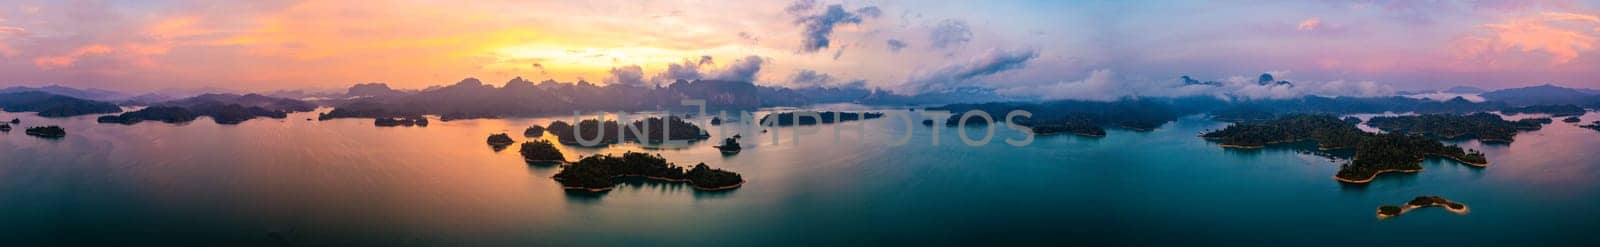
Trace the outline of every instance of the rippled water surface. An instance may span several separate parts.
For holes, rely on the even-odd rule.
[[[1279,243],[1351,244],[1600,245],[1600,132],[1557,121],[1543,130],[1523,133],[1510,145],[1457,144],[1485,151],[1493,165],[1480,169],[1438,160],[1426,160],[1422,173],[1386,175],[1367,186],[1342,185],[1331,179],[1338,162],[1290,148],[1227,150],[1194,136],[1227,124],[1192,116],[1150,132],[1111,130],[1105,139],[1070,136],[1037,137],[1030,146],[1012,147],[1001,141],[1021,136],[1001,127],[991,146],[963,146],[953,128],[935,129],[890,118],[863,121],[864,137],[845,131],[835,143],[832,131],[841,125],[823,126],[793,144],[794,128],[744,132],[745,151],[723,156],[706,141],[679,148],[652,148],[631,144],[600,148],[561,147],[568,157],[635,150],[656,153],[680,165],[702,163],[740,173],[749,183],[733,192],[699,192],[685,185],[633,180],[605,194],[566,193],[550,178],[560,167],[525,164],[514,148],[497,152],[484,142],[489,133],[509,132],[520,141],[523,127],[551,122],[551,118],[436,121],[429,127],[373,127],[371,120],[307,121],[314,113],[293,114],[289,119],[256,119],[237,125],[217,125],[205,118],[188,124],[146,123],[128,126],[94,123],[94,115],[53,120],[9,112],[0,118],[21,117],[24,126],[61,125],[70,133],[63,139],[44,139],[23,135],[21,128],[0,136],[0,245],[71,244],[111,244],[483,246],[488,245],[790,245],[820,243],[897,243],[946,244],[1032,241],[1161,245]],[[1471,213],[1459,216],[1439,209],[1422,209],[1390,220],[1375,219],[1375,206],[1403,203],[1417,195],[1438,195],[1470,205]],[[894,140],[910,131],[909,143],[896,146]],[[975,139],[984,128],[968,126]],[[848,109],[860,106],[837,105],[823,108]],[[1593,112],[1584,121],[1600,120]]]

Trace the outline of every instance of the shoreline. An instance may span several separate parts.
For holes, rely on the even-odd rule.
[[[1398,173],[1416,173],[1422,171],[1422,169],[1383,169],[1385,170],[1380,170],[1374,173],[1370,177],[1363,179],[1348,179],[1340,177],[1337,175],[1332,176],[1335,180],[1346,183],[1359,184],[1365,184],[1369,183],[1373,181],[1380,175],[1393,172]]]
[[[1439,207],[1457,215],[1465,215],[1471,212],[1470,206],[1459,202],[1451,201],[1441,198],[1440,199],[1445,200],[1445,203],[1439,203],[1437,202],[1426,205],[1414,205],[1407,203],[1400,207],[1400,211],[1392,215],[1387,215],[1382,213],[1381,206],[1380,207],[1376,214],[1377,219],[1382,220],[1388,219],[1400,216],[1414,210],[1430,207]],[[1453,203],[1461,206],[1462,207],[1459,209],[1452,208],[1448,205]]]
[[[533,160],[524,158],[525,162],[530,163],[553,163],[562,164],[564,165],[572,163],[564,160]]]
[[[1224,148],[1246,149],[1260,149],[1265,148],[1265,145],[1245,145],[1225,144],[1220,144],[1218,145]]]
[[[1460,159],[1456,157],[1451,156],[1433,155],[1434,156],[1442,157],[1442,158],[1454,161],[1458,163],[1481,168],[1487,167],[1490,163],[1489,162],[1479,163],[1465,161]]]
[[[1041,136],[1053,136],[1066,134],[1071,135],[1075,135],[1085,137],[1094,137],[1098,138],[1108,136],[1105,134],[1094,134],[1088,133],[1068,132],[1065,131],[1061,132],[1057,132],[1039,133],[1035,132],[1036,135]]]
[[[696,185],[689,179],[677,179],[661,177],[636,175],[618,175],[613,177],[610,179],[627,178],[642,178],[661,182],[678,183],[686,183],[696,190],[705,191],[720,191],[736,189],[741,187],[748,181],[742,180],[738,184],[716,187],[705,187]],[[590,192],[604,192],[609,191],[617,187],[617,183],[611,186],[602,188],[575,186],[561,186],[565,190],[582,190]],[[554,180],[560,181],[558,178]]]

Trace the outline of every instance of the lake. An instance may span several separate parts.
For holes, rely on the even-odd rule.
[[[716,246],[870,244],[958,245],[1035,242],[1093,245],[1289,245],[1600,245],[1600,151],[1600,132],[1557,121],[1541,130],[1521,133],[1511,145],[1487,145],[1472,141],[1452,142],[1485,152],[1492,165],[1479,169],[1435,159],[1425,161],[1423,173],[1384,175],[1369,185],[1342,185],[1331,178],[1341,162],[1290,148],[1227,150],[1195,136],[1228,124],[1190,116],[1147,133],[1110,129],[1107,137],[1041,136],[1022,148],[1002,142],[1021,135],[1001,127],[991,144],[980,147],[963,146],[954,128],[910,125],[889,117],[845,124],[864,124],[863,137],[847,132],[834,142],[831,124],[793,144],[791,127],[741,133],[746,148],[737,155],[723,155],[712,147],[721,138],[716,126],[706,126],[713,138],[681,148],[657,148],[628,144],[599,148],[560,146],[570,161],[582,155],[636,151],[656,153],[683,167],[701,163],[742,174],[748,182],[736,191],[704,192],[679,184],[632,180],[605,194],[567,193],[551,177],[560,167],[525,164],[514,146],[498,152],[484,142],[489,134],[506,132],[521,142],[524,127],[572,117],[433,121],[429,127],[375,127],[370,119],[306,121],[316,113],[296,113],[285,119],[256,119],[237,125],[218,125],[205,118],[184,125],[149,122],[133,125],[97,124],[93,115],[50,120],[23,113],[3,113],[0,118],[20,117],[24,123],[0,137],[0,245],[129,245],[337,246],[345,245],[429,246],[709,245]],[[1373,215],[1379,205],[1399,205],[1418,195],[1439,195],[1471,206],[1471,213],[1459,216],[1438,208],[1422,209],[1381,221]],[[58,124],[69,132],[62,140],[24,136],[22,128]],[[826,105],[816,109],[863,110],[863,105]],[[910,131],[910,142],[897,146],[894,139]],[[771,135],[784,136],[779,144],[770,143]],[[976,138],[984,128],[968,126]],[[1583,122],[1600,120],[1592,111]]]

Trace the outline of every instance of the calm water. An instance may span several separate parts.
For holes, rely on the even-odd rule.
[[[0,136],[0,245],[101,244],[484,246],[656,245],[951,244],[1039,241],[1062,243],[1155,245],[1288,243],[1334,245],[1429,243],[1471,245],[1600,245],[1600,142],[1600,133],[1558,122],[1518,136],[1514,145],[1485,146],[1469,140],[1459,144],[1486,151],[1493,165],[1483,170],[1431,159],[1420,174],[1385,176],[1368,186],[1344,186],[1331,179],[1337,163],[1291,149],[1225,150],[1194,136],[1226,125],[1192,116],[1149,133],[1110,130],[1108,137],[1097,139],[1068,136],[1039,137],[1028,147],[1011,147],[1000,142],[1015,133],[1001,128],[991,146],[962,146],[950,127],[933,136],[931,128],[887,118],[866,121],[866,138],[847,133],[835,144],[830,125],[794,144],[786,127],[772,133],[745,133],[746,150],[724,157],[704,141],[682,149],[658,149],[627,145],[599,148],[562,147],[569,157],[636,150],[658,153],[681,166],[700,162],[741,173],[749,182],[742,189],[708,194],[682,185],[635,181],[602,195],[564,193],[550,177],[560,168],[525,164],[514,148],[496,152],[483,141],[490,133],[520,133],[524,127],[554,119],[508,119],[437,122],[428,127],[375,128],[369,120],[304,121],[308,113],[282,120],[259,119],[232,126],[217,125],[206,119],[182,125],[147,123],[130,126],[95,124],[92,116],[47,120],[30,115],[2,114],[0,118],[22,117],[24,127],[51,123],[69,129],[66,139],[48,140],[23,135],[21,128]],[[1439,195],[1471,205],[1471,214],[1457,215],[1438,209],[1423,209],[1387,221],[1374,218],[1375,206],[1402,203],[1417,195]],[[909,144],[894,147],[889,143],[908,130],[913,136]],[[766,138],[775,133],[786,136],[777,146]],[[1593,112],[1584,121],[1600,120]]]

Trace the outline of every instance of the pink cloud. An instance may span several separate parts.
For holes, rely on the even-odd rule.
[[[1525,53],[1540,53],[1548,55],[1552,64],[1568,64],[1600,46],[1600,17],[1574,13],[1549,12],[1538,14],[1514,17],[1502,22],[1482,25],[1485,32],[1459,39],[1456,45],[1456,50],[1461,56],[1480,58],[1492,58],[1514,52]]]
[[[110,47],[96,44],[97,45],[90,45],[78,48],[69,53],[56,56],[48,56],[35,58],[34,62],[37,67],[47,70],[69,67],[76,63],[81,57],[105,54],[111,53],[114,50]]]

